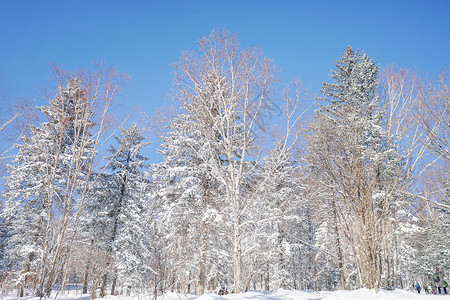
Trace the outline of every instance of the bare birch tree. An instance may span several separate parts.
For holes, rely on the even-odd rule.
[[[436,80],[430,82],[427,88],[427,93],[423,96],[427,99],[422,103],[423,107],[423,112],[418,116],[424,129],[428,136],[430,149],[447,161],[450,161],[450,89],[449,85],[450,71],[447,69],[440,73]]]
[[[206,37],[201,38],[198,43],[199,47],[198,51],[193,53],[184,53],[175,65],[175,76],[174,95],[184,108],[203,131],[201,135],[205,143],[198,156],[207,165],[215,179],[224,187],[225,193],[224,198],[230,211],[231,232],[234,287],[236,292],[240,292],[249,284],[252,274],[243,263],[248,258],[253,248],[244,243],[245,231],[249,224],[248,214],[264,179],[256,186],[249,189],[249,181],[255,174],[262,160],[260,148],[255,146],[264,135],[263,128],[270,109],[273,109],[270,97],[275,79],[275,69],[270,60],[264,57],[259,49],[241,49],[237,37],[224,30],[213,31]],[[299,119],[296,103],[291,97],[286,108],[286,125],[283,138],[279,142],[279,158],[283,157],[296,140],[294,131]],[[294,139],[288,139],[292,134]]]

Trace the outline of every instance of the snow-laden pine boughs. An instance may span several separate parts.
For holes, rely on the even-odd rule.
[[[135,123],[129,129],[121,129],[121,137],[116,137],[118,147],[111,146],[108,152],[112,155],[107,158],[108,168],[111,173],[100,176],[92,199],[86,206],[86,212],[88,216],[86,223],[86,227],[94,245],[105,251],[107,258],[103,273],[101,287],[101,295],[104,295],[108,278],[108,274],[112,275],[113,287],[118,279],[127,286],[139,286],[143,278],[149,278],[153,272],[149,269],[149,261],[152,257],[149,253],[151,248],[149,224],[144,220],[150,213],[149,209],[150,204],[146,195],[148,191],[148,184],[146,172],[148,168],[147,159],[140,154],[143,148],[150,144],[145,142]]]
[[[305,278],[298,280],[297,276],[305,270],[293,267],[306,262],[308,254],[308,242],[309,228],[307,222],[307,210],[302,181],[297,163],[290,158],[290,154],[279,147],[275,147],[264,159],[259,169],[259,173],[256,179],[262,181],[257,199],[250,213],[255,218],[251,232],[255,232],[257,245],[255,256],[260,258],[260,262],[266,273],[265,288],[276,289],[293,289],[297,282],[301,282]],[[244,241],[251,243],[251,239]]]
[[[198,287],[199,293],[204,293],[207,282],[211,282],[217,286],[226,278],[227,270],[230,270],[229,259],[227,246],[230,242],[228,234],[227,216],[224,212],[225,204],[223,197],[223,189],[211,173],[211,167],[204,159],[219,159],[219,154],[211,155],[211,153],[218,153],[217,140],[205,138],[205,124],[191,115],[182,115],[169,126],[170,131],[164,139],[160,152],[164,158],[164,162],[154,166],[153,174],[157,177],[158,186],[155,197],[159,209],[158,220],[158,230],[163,233],[165,242],[163,248],[170,268],[177,271],[175,276]]]

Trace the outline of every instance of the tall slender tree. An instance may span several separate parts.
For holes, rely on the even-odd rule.
[[[361,284],[369,288],[381,286],[382,254],[382,245],[388,226],[388,219],[397,199],[394,188],[400,159],[395,150],[386,141],[386,135],[382,126],[383,116],[379,103],[378,88],[378,65],[363,52],[355,51],[349,47],[336,64],[336,70],[332,72],[333,83],[324,83],[322,89],[324,103],[316,112],[311,135],[309,139],[310,159],[312,166],[322,174],[321,180],[327,188],[331,188],[333,194],[331,215],[339,222],[338,226],[343,229],[347,240],[352,247]],[[343,263],[339,262],[341,276],[341,288],[343,285]],[[335,216],[335,211],[345,211],[346,215]]]

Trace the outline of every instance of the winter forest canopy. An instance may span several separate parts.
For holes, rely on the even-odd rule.
[[[251,290],[298,289],[326,290],[366,288],[412,288],[415,283],[432,281],[437,266],[448,277],[450,270],[450,110],[449,69],[429,78],[411,70],[392,67],[381,68],[369,54],[349,47],[336,55],[336,66],[316,97],[298,81],[284,85],[278,79],[276,65],[257,48],[242,48],[236,36],[225,30],[216,30],[199,40],[195,51],[183,53],[173,66],[172,107],[155,111],[129,125],[118,124],[113,107],[126,77],[115,69],[97,65],[92,71],[64,72],[56,67],[51,68],[56,80],[56,90],[46,104],[34,110],[23,103],[17,103],[1,124],[2,141],[1,162],[5,165],[0,220],[0,260],[2,292],[45,297],[69,284],[78,284],[91,298],[142,291],[156,294],[171,291],[201,295],[208,291],[225,293]],[[150,143],[156,143],[162,161],[149,161],[144,154]],[[6,136],[16,141],[11,149],[7,149]]]

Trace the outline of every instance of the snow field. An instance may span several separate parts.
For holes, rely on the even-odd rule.
[[[272,292],[250,292],[238,294],[230,294],[221,296],[214,293],[209,293],[199,296],[192,296],[174,293],[167,293],[158,297],[158,300],[413,300],[450,299],[450,294],[445,295],[419,294],[410,291],[402,290],[389,291],[381,290],[377,292],[373,290],[363,289],[348,291],[344,290],[334,291],[307,291],[285,290],[280,290]],[[137,295],[133,296],[108,296],[104,298],[96,298],[107,300],[152,300],[153,296],[143,295]],[[89,295],[71,294],[58,295],[57,299],[64,300],[90,300]],[[40,299],[37,297],[24,297],[23,300],[35,300]],[[17,299],[13,297],[6,297],[3,299]]]

